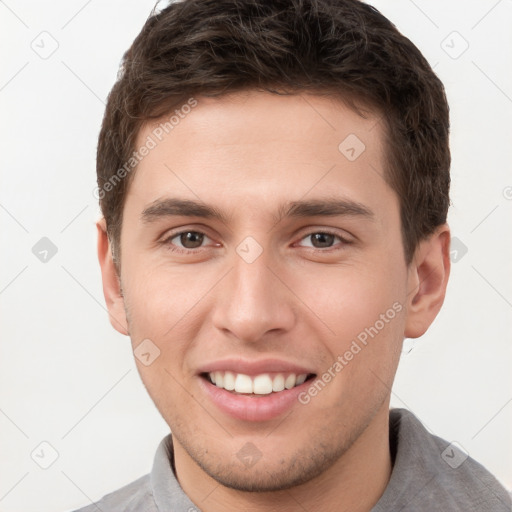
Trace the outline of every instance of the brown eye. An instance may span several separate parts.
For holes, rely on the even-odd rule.
[[[303,238],[302,238],[300,246],[305,247],[311,247],[314,249],[328,249],[336,244],[336,239],[343,243],[345,240],[338,235],[332,233],[328,233],[323,231],[318,231],[314,233],[311,233]]]
[[[174,248],[179,251],[182,250],[190,250],[202,248],[204,242],[211,242],[210,238],[203,233],[195,231],[182,231],[168,237],[163,243],[171,248]]]
[[[187,249],[192,249],[197,248],[201,246],[205,238],[204,234],[198,232],[191,231],[187,232],[184,232],[173,238],[178,238],[182,246]]]
[[[309,235],[313,247],[318,248],[323,248],[332,246],[336,237],[337,236],[327,233],[314,233]]]

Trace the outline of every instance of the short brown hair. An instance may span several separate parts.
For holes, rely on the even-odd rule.
[[[217,96],[245,89],[252,89],[291,94],[303,92],[331,94],[345,102],[367,106],[381,115],[386,129],[386,180],[399,196],[405,258],[408,264],[418,243],[445,222],[449,205],[450,166],[449,135],[449,111],[443,86],[416,46],[399,32],[394,25],[374,8],[358,0],[183,0],[171,4],[159,12],[153,12],[124,56],[118,79],[110,93],[100,134],[97,153],[97,176],[100,204],[114,252],[118,253],[125,196],[134,173],[118,173],[132,156],[137,135],[145,121],[163,116],[191,96]]]

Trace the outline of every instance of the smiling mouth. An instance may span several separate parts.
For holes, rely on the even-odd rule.
[[[241,394],[251,396],[266,396],[288,390],[301,385],[315,377],[315,374],[276,373],[274,374],[264,373],[253,376],[227,371],[215,371],[201,374],[201,377],[218,387],[234,394]]]

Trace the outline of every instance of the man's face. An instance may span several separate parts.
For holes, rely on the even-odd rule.
[[[399,199],[384,179],[383,133],[376,114],[365,119],[335,100],[310,95],[280,96],[259,91],[216,98],[197,97],[198,104],[139,164],[125,202],[121,242],[121,282],[133,349],[146,340],[146,354],[137,361],[144,384],[172,431],[177,455],[190,461],[219,482],[234,488],[268,490],[282,488],[310,479],[332,465],[378,419],[387,421],[389,395],[404,335],[408,279],[400,228]],[[142,146],[160,121],[141,130],[136,147]]]

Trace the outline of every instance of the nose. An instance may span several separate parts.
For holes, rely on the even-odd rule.
[[[235,253],[233,261],[234,265],[231,270],[221,282],[215,298],[215,309],[213,315],[213,323],[216,328],[233,336],[240,341],[252,343],[267,339],[269,335],[283,333],[290,330],[296,321],[296,314],[293,302],[293,296],[287,288],[275,264],[266,256],[264,252],[260,257],[251,263],[247,262]]]

